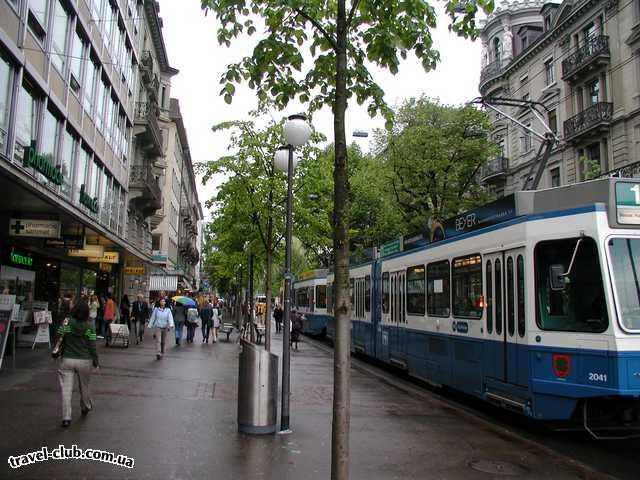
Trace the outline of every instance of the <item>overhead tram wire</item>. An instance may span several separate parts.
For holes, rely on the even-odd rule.
[[[521,85],[515,90],[511,94],[512,96],[519,92],[523,88],[528,85],[533,79],[546,72],[546,69],[543,67],[542,69],[530,77],[527,83]],[[558,62],[568,56],[574,53],[574,49],[569,49],[568,51],[561,54],[561,55],[554,59],[554,63]],[[637,1],[635,0],[630,0],[621,7],[618,8],[616,15],[620,15],[621,12]],[[601,25],[604,25],[610,21],[614,16],[611,16],[603,21]]]

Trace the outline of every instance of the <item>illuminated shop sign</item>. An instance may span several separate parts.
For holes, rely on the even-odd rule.
[[[26,168],[33,168],[44,176],[50,181],[56,185],[63,185],[63,175],[59,166],[55,166],[52,161],[51,155],[37,152],[36,147],[36,142],[32,141],[30,146],[24,150],[23,165]]]

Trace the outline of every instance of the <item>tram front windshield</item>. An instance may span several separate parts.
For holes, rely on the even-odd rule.
[[[620,321],[623,327],[628,330],[640,330],[640,239],[634,238],[616,238],[609,240],[609,248],[611,259],[615,287],[617,295]]]

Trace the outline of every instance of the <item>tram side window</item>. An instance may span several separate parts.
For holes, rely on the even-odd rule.
[[[487,316],[487,331],[490,335],[493,331],[493,297],[492,274],[492,266],[491,261],[488,261],[486,265],[486,292],[487,298],[486,302]]]
[[[419,266],[408,267],[406,273],[406,288],[407,314],[423,316],[425,314],[426,302],[425,275],[425,269],[424,265],[417,265]]]
[[[439,262],[432,263],[427,266],[427,308],[429,315],[440,316],[449,316],[450,312],[450,262],[447,260]]]
[[[296,304],[298,308],[306,308],[308,305],[307,289],[306,288],[303,288],[296,290]]]
[[[514,335],[515,329],[515,302],[514,298],[515,294],[514,285],[514,268],[513,257],[508,257],[507,262],[507,274],[506,278],[507,300],[507,330],[510,337]]]
[[[543,330],[603,333],[609,324],[598,253],[595,241],[591,238],[584,237],[580,243],[577,238],[543,242],[539,243],[535,249],[537,304],[537,324]],[[567,272],[575,252],[575,260],[572,268],[568,275],[561,275]]]
[[[497,334],[501,336],[503,329],[503,303],[502,280],[502,263],[500,259],[496,259],[495,264],[495,329]]]
[[[315,306],[320,309],[325,309],[327,306],[327,287],[324,285],[319,285],[317,286],[316,287],[316,301]]]
[[[609,240],[609,247],[613,271],[613,275],[619,306],[619,310],[620,320],[624,328],[628,330],[640,330],[640,274],[639,270],[640,260],[640,239],[634,238],[615,238]]]
[[[385,272],[382,276],[382,311],[385,315],[389,313],[390,296],[389,273]]]
[[[332,283],[328,283],[326,289],[326,304],[327,312],[329,313],[333,313],[333,285]]]
[[[310,311],[313,312],[314,310],[315,300],[314,293],[314,287],[309,287],[307,291],[307,305]]]
[[[482,301],[482,257],[478,254],[468,256],[454,259],[452,272],[453,292],[453,315],[457,317],[470,318],[478,319],[482,317],[483,310]]]
[[[517,292],[518,306],[517,310],[518,316],[518,333],[520,337],[524,337],[526,328],[525,317],[525,294],[524,259],[522,255],[519,255],[517,259]]]
[[[365,278],[365,312],[369,313],[371,310],[371,278],[368,274]]]

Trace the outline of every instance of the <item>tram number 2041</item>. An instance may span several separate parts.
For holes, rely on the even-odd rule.
[[[602,382],[606,383],[607,381],[607,374],[601,373],[590,372],[589,374],[588,372],[588,380],[592,382]]]

